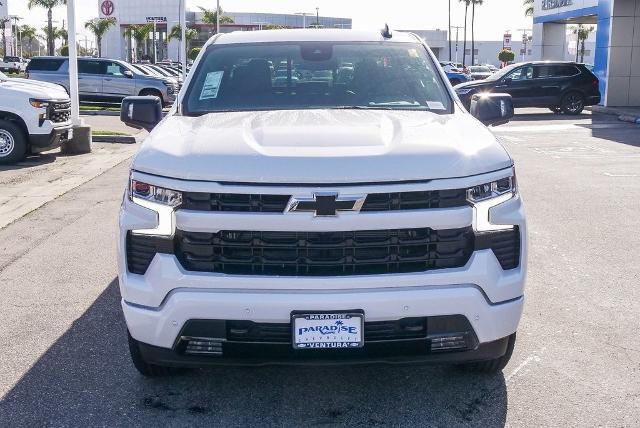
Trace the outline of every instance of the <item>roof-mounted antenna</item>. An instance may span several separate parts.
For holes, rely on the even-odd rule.
[[[381,30],[381,34],[385,39],[389,39],[392,38],[392,34],[387,23],[385,23],[385,25],[383,29]]]

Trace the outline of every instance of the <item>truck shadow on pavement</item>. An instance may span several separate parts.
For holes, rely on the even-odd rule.
[[[121,312],[117,279],[115,279],[80,318],[63,334],[0,401],[0,426],[76,426],[99,425],[116,426],[219,425],[223,426],[380,425],[446,426],[457,425],[504,426],[506,420],[507,393],[504,375],[477,375],[444,366],[314,367],[218,368],[189,371],[185,374],[166,378],[146,379],[137,373],[130,362],[126,340],[126,327]]]
[[[57,157],[61,155],[58,149],[57,151],[51,152],[47,152],[40,154],[33,154],[29,155],[23,160],[15,164],[9,165],[0,165],[0,172],[4,171],[15,170],[30,168],[43,165],[48,164],[55,162]]]

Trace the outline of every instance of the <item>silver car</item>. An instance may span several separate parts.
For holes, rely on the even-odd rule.
[[[158,96],[162,101],[164,105],[172,104],[175,100],[179,87],[176,79],[165,77],[145,75],[124,61],[99,58],[78,58],[79,88],[80,100],[87,101],[120,102],[124,97],[136,95],[151,95]],[[30,61],[26,71],[26,78],[60,84],[69,90],[68,67],[68,57],[35,57]]]

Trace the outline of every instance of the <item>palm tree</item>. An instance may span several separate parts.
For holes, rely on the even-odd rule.
[[[37,28],[33,27],[26,24],[20,27],[20,31],[22,38],[22,42],[27,39],[29,46],[29,56],[33,56],[33,42],[37,37]]]
[[[180,41],[182,41],[182,29],[180,24],[173,26],[170,31],[167,37],[167,41],[171,41],[173,39]],[[189,42],[194,39],[199,35],[196,29],[186,27],[185,31],[185,35],[186,41],[185,46],[186,52],[189,52]],[[182,45],[180,48],[182,49]]]
[[[464,27],[464,31],[463,52],[463,56],[462,63],[463,67],[465,66],[466,52],[467,29],[467,22],[468,8],[471,3],[472,0],[458,0],[461,2],[465,3],[465,12]]]
[[[523,4],[525,7],[525,16],[533,16],[534,12],[534,1],[536,0],[524,0],[523,3]]]
[[[584,62],[585,46],[585,42],[588,38],[590,33],[595,30],[593,26],[587,27],[582,24],[580,24],[571,28],[572,33],[577,35],[576,42],[576,62],[578,62],[578,54],[581,57],[580,62]]]
[[[153,30],[153,23],[148,23],[146,24],[130,25],[125,31],[125,36],[128,40],[130,45],[131,39],[132,38],[136,41],[136,55],[139,59],[142,55],[143,52],[142,49],[144,46],[144,52],[147,53],[147,44],[146,42],[149,37],[149,35]],[[129,60],[133,61],[133,57]],[[128,51],[131,52],[131,49]]]
[[[95,18],[86,22],[84,27],[89,30],[93,33],[96,38],[96,41],[98,53],[98,57],[102,57],[102,52],[101,48],[102,38],[109,28],[116,24],[116,20],[113,16],[108,18]]]
[[[219,20],[220,24],[234,23],[233,19],[228,16],[224,16],[222,8],[220,8],[216,11],[215,9],[208,9],[201,7],[199,7],[203,13],[202,22],[208,24],[213,24],[215,29],[215,33],[218,34],[218,28],[216,28],[218,14],[220,15]]]
[[[2,36],[3,52],[3,56],[6,56],[7,54],[6,33],[5,29],[6,23],[10,21],[10,18],[0,18],[0,28],[2,31]]]
[[[481,5],[483,4],[483,0],[471,0],[472,8],[471,32],[471,66],[475,65],[475,43],[474,32],[475,12],[475,7],[477,3],[477,5]]]
[[[52,15],[52,9],[58,6],[62,5],[66,5],[67,1],[65,0],[29,0],[27,5],[29,9],[36,7],[41,7],[47,9],[48,13],[48,22],[46,34],[47,34],[47,47],[48,55],[54,55],[55,47],[55,36],[53,32]]]
[[[449,61],[453,60],[452,59],[452,47],[451,26],[451,0],[448,0],[448,28],[449,48]]]

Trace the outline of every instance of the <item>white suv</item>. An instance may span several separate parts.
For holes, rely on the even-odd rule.
[[[126,97],[121,114],[124,123],[153,130],[134,159],[120,215],[119,279],[131,353],[136,368],[145,375],[164,373],[168,368],[221,364],[409,363],[430,361],[464,363],[484,372],[503,369],[510,357],[523,307],[526,266],[526,224],[512,159],[484,124],[505,123],[514,113],[509,95],[475,96],[470,115],[461,105],[430,50],[413,34],[341,30],[277,30],[229,33],[213,37],[202,50],[171,112],[162,120],[159,100],[152,97]]]

